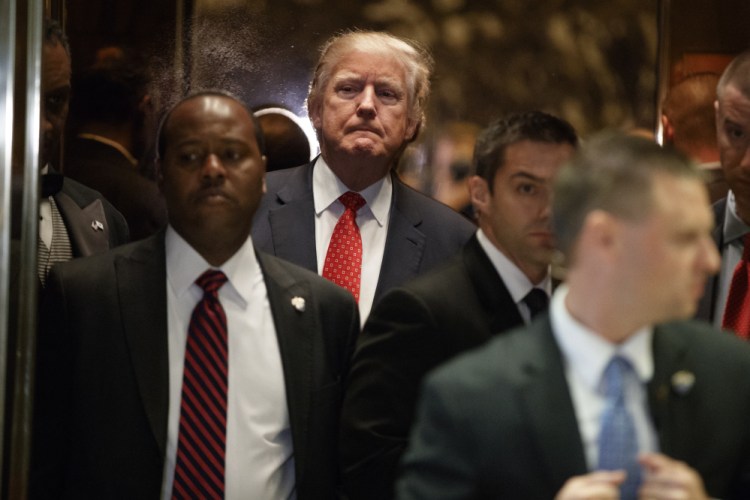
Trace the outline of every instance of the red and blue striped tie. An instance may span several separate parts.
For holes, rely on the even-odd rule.
[[[224,499],[225,446],[226,432],[228,352],[226,315],[218,297],[218,290],[228,280],[222,271],[208,270],[195,281],[204,291],[203,297],[193,311],[188,331],[184,366],[177,453],[172,498],[177,499],[199,498]]]

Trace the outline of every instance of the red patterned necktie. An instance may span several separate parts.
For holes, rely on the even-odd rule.
[[[204,291],[203,297],[193,311],[189,325],[185,356],[177,451],[172,498],[177,499],[197,498],[224,499],[225,448],[227,397],[227,328],[226,315],[218,297],[218,290],[228,280],[222,271],[208,270],[195,281]]]
[[[741,258],[734,270],[728,294],[722,322],[722,328],[735,332],[737,336],[746,339],[750,338],[750,295],[749,291],[750,275],[750,234],[743,236],[743,253]]]
[[[345,210],[339,219],[334,229],[329,245],[322,274],[323,277],[350,291],[358,302],[359,299],[361,278],[362,256],[362,244],[360,232],[356,222],[357,211],[365,204],[365,200],[358,193],[348,192],[339,197],[339,201],[345,206]]]

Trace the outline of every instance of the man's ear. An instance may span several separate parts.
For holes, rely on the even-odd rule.
[[[671,123],[669,119],[666,115],[662,114],[661,118],[662,128],[662,133],[663,143],[667,144],[673,142],[674,138],[674,128]]]
[[[491,195],[488,182],[483,178],[477,175],[473,175],[468,180],[468,184],[471,203],[478,215],[487,213]]]
[[[405,132],[405,139],[407,143],[413,142],[418,136],[421,129],[422,120],[409,120]]]
[[[308,114],[313,127],[316,131],[321,130],[322,126],[322,119],[320,111],[320,106],[314,106],[309,109]]]
[[[267,191],[266,181],[267,157],[263,155],[261,156],[264,167],[263,171],[262,184],[262,192],[264,195]]]

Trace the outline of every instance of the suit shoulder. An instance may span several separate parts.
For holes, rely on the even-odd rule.
[[[136,256],[144,250],[152,251],[158,248],[158,237],[163,238],[163,231],[146,239],[121,245],[104,252],[83,257],[75,258],[66,262],[56,264],[52,269],[53,274],[56,271],[62,275],[79,277],[91,280],[96,280],[101,276],[99,271],[114,266],[115,261],[122,257],[129,258]],[[155,254],[149,253],[147,258],[151,258]]]
[[[62,191],[73,199],[77,203],[82,207],[100,199],[106,216],[110,224],[117,245],[125,243],[129,241],[129,232],[127,223],[124,217],[106,198],[102,193],[83,184],[73,179],[64,176]]]
[[[299,184],[308,174],[311,164],[305,164],[300,166],[291,168],[278,170],[270,172],[266,175],[266,183],[267,195],[275,193],[280,189],[291,184]]]
[[[297,280],[309,282],[312,288],[319,292],[334,296],[341,300],[349,302],[354,302],[352,295],[347,291],[328,280],[322,277],[316,273],[266,252],[256,248],[256,253],[260,262],[263,267],[272,272],[282,272]]]
[[[720,330],[707,323],[697,320],[689,320],[664,324],[658,327],[658,335],[663,336],[663,345],[676,345],[685,344],[691,354],[706,360],[706,364],[710,364],[708,360],[715,360],[718,366],[726,366],[726,362],[738,363],[750,367],[750,343],[737,337],[729,332]]]
[[[470,221],[450,207],[412,188],[395,178],[394,187],[397,192],[396,207],[404,211],[416,210],[423,218],[423,224],[427,224],[431,228],[435,226],[444,232],[452,232],[461,235],[466,241],[476,230],[476,226]]]
[[[528,359],[533,360],[538,357],[540,347],[539,338],[541,325],[536,324],[532,327],[522,326],[492,338],[485,343],[461,354],[434,370],[429,376],[431,383],[440,386],[452,386],[459,387],[463,390],[474,390],[481,391],[504,383],[513,384],[525,373],[524,368]]]

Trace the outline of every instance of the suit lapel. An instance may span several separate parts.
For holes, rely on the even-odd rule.
[[[288,408],[298,479],[303,476],[305,465],[307,434],[316,430],[308,428],[308,416],[310,412],[314,357],[313,342],[315,333],[320,330],[315,312],[314,298],[307,282],[300,282],[293,278],[275,259],[256,250],[257,257],[263,273],[279,345],[283,368]],[[296,301],[301,298],[304,302],[302,307]],[[293,305],[293,298],[298,306]]]
[[[504,283],[479,243],[475,234],[464,247],[462,253],[463,261],[483,309],[489,320],[490,329],[491,333],[500,333],[523,324],[523,320],[514,301]]]
[[[692,435],[690,417],[691,412],[685,407],[688,403],[687,399],[672,390],[672,380],[675,374],[682,370],[690,372],[690,367],[686,365],[686,355],[688,347],[679,331],[675,331],[666,324],[655,328],[653,339],[654,375],[648,386],[648,395],[651,414],[657,433],[661,451],[673,457],[684,459],[689,448],[689,442],[683,438]]]
[[[306,168],[301,168],[284,188],[277,192],[277,202],[281,205],[269,211],[269,220],[272,242],[275,255],[317,273],[317,263],[315,235],[315,215],[312,185],[312,163]]]
[[[404,203],[406,188],[396,176],[392,174],[393,186],[393,198],[391,203],[390,218],[383,259],[375,297],[375,302],[386,291],[417,276],[423,256],[426,237],[418,228],[422,221],[422,216],[419,211]]]
[[[561,354],[553,336],[549,319],[545,319],[532,324],[525,333],[529,335],[526,352],[521,352],[522,370],[526,377],[525,382],[519,390],[538,453],[544,463],[543,470],[547,471],[554,487],[558,488],[570,477],[586,473],[587,467],[578,425],[564,370]]]
[[[61,191],[53,196],[65,223],[75,256],[86,256],[107,251],[109,247],[109,231],[103,205],[100,199],[96,199],[82,208],[67,192]]]
[[[716,274],[707,280],[704,292],[699,302],[695,317],[709,322],[713,322],[719,283],[719,274]],[[720,254],[724,245],[723,230],[726,212],[726,198],[715,203],[712,208],[714,214],[715,226],[712,235]]]
[[[137,385],[157,444],[163,457],[165,452],[168,414],[169,384],[167,325],[166,274],[164,242],[164,230],[144,241],[129,255],[118,257],[115,262],[115,271],[126,340],[129,347]]]

